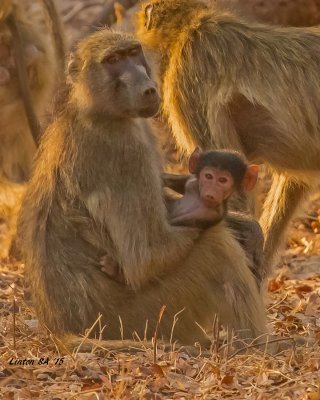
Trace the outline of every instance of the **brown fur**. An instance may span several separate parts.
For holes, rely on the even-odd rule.
[[[244,250],[246,254],[249,266],[256,279],[258,287],[260,288],[265,277],[266,271],[264,260],[263,252],[264,238],[262,230],[258,222],[249,215],[243,213],[231,211],[227,212],[228,207],[224,207],[224,212],[220,219],[226,219],[227,226],[231,229],[234,235]],[[171,209],[175,207],[175,203],[179,198],[176,193],[184,194],[185,186],[186,182],[192,177],[189,175],[175,175],[166,173],[162,173],[162,178],[163,184],[165,187],[165,191],[167,207],[170,215]],[[105,264],[108,266],[108,271],[112,269],[112,263],[109,262]],[[168,193],[167,188],[171,189]]]
[[[105,30],[94,34],[81,42],[73,58],[72,75],[68,77],[69,92],[63,109],[46,131],[36,160],[34,173],[27,190],[20,217],[20,230],[26,262],[26,272],[31,288],[39,318],[53,331],[60,334],[71,332],[78,333],[91,326],[100,312],[106,325],[103,337],[115,339],[121,338],[119,316],[124,326],[123,337],[130,338],[134,330],[142,337],[148,320],[147,337],[153,334],[161,306],[167,305],[161,325],[161,333],[166,339],[170,338],[174,315],[183,309],[173,335],[182,342],[191,343],[196,340],[204,341],[204,337],[196,322],[206,329],[211,328],[214,315],[218,314],[221,323],[234,329],[242,338],[256,336],[265,331],[265,315],[263,305],[243,251],[224,225],[220,224],[208,230],[197,239],[198,231],[188,228],[171,227],[168,223],[161,185],[160,167],[154,141],[149,132],[142,129],[141,120],[124,117],[120,120],[95,111],[109,102],[116,102],[117,98],[110,99],[110,92],[100,61],[109,50],[123,48],[137,42],[127,36]],[[127,285],[116,283],[102,272],[98,261],[105,254],[109,254],[123,270]]]
[[[231,148],[244,152],[250,161],[266,162],[273,170],[275,179],[266,202],[261,220],[266,238],[265,251],[269,266],[285,229],[301,199],[313,182],[320,165],[319,107],[320,101],[320,30],[316,28],[280,28],[245,22],[227,12],[207,7],[198,0],[157,0],[150,2],[153,6],[150,30],[145,29],[146,16],[143,9],[140,14],[139,37],[148,47],[159,51],[161,59],[161,68],[163,111],[169,122],[177,142],[182,150],[189,154],[197,144],[205,149],[216,148]]]
[[[218,7],[222,10],[227,10],[236,13],[240,16],[253,21],[277,25],[303,27],[318,25],[320,22],[320,0],[202,0],[203,2],[214,7]],[[139,3],[128,10],[121,10],[119,17],[116,11],[116,19],[118,27],[126,31],[132,31],[134,28],[132,21],[132,17],[141,5]]]

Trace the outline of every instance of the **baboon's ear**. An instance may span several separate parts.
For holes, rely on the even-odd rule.
[[[197,169],[197,167],[202,151],[200,147],[196,147],[192,154],[190,156],[188,165],[189,171],[191,174],[195,174]]]
[[[67,73],[69,77],[73,80],[78,72],[79,72],[79,64],[77,59],[74,53],[71,53],[69,59],[67,66]]]
[[[147,4],[144,11],[145,13],[145,26],[146,30],[150,30],[151,28],[151,20],[153,8],[153,5],[151,4]]]
[[[244,190],[247,191],[251,191],[255,186],[257,182],[259,170],[259,166],[254,164],[250,164],[252,165],[248,165],[247,168],[243,181],[242,185]]]

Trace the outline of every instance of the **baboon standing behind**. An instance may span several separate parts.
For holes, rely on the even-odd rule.
[[[244,152],[250,161],[267,163],[273,169],[273,183],[265,203],[261,221],[265,234],[265,255],[269,266],[283,236],[284,231],[303,197],[313,185],[320,168],[320,127],[319,123],[320,85],[320,30],[316,28],[280,28],[245,22],[224,11],[210,7],[197,0],[155,0],[144,6],[140,14],[139,27],[139,37],[149,47],[159,52],[161,59],[160,65],[163,101],[162,110],[170,125],[179,147],[190,154],[197,144],[205,149],[218,148],[231,148]]]
[[[69,64],[66,100],[60,103],[60,110],[44,135],[35,164],[35,168],[21,209],[20,231],[26,263],[26,273],[39,317],[53,331],[60,334],[71,332],[78,333],[91,326],[100,312],[106,325],[103,337],[114,339],[121,338],[119,316],[123,323],[123,338],[130,338],[134,330],[143,338],[147,320],[149,337],[153,334],[161,305],[168,305],[160,327],[165,338],[170,339],[174,315],[183,309],[173,335],[185,344],[197,340],[204,341],[204,335],[194,322],[211,329],[215,313],[221,323],[235,330],[241,338],[254,337],[266,331],[264,308],[253,277],[247,266],[244,252],[222,223],[200,234],[196,229],[173,227],[168,224],[161,182],[161,171],[153,137],[142,129],[141,119],[155,115],[159,105],[159,98],[139,42],[127,36],[104,29],[81,41]],[[126,285],[116,282],[101,271],[100,260],[106,253],[123,271]]]

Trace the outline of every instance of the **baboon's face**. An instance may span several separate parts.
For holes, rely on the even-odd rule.
[[[119,50],[116,49],[107,53],[101,62],[108,80],[109,92],[112,100],[108,106],[113,112],[134,117],[150,117],[158,111],[160,101],[155,82],[150,78],[149,73],[150,72],[140,45],[136,44],[127,48]]]
[[[90,100],[89,105],[96,111],[105,113],[110,116],[117,118],[134,118],[141,117],[145,118],[153,116],[159,110],[160,100],[155,83],[150,76],[150,70],[139,42],[127,39],[129,40],[118,40],[114,42],[105,49],[92,52],[90,61],[84,60],[83,66],[79,72],[77,80],[85,91]]]

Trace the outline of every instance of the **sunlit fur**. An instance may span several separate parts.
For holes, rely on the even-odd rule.
[[[39,318],[55,333],[79,333],[93,324],[100,312],[103,316],[104,338],[121,339],[119,316],[123,324],[125,338],[131,338],[134,330],[143,338],[146,320],[148,324],[147,337],[153,336],[160,309],[163,305],[167,306],[160,328],[162,335],[169,340],[175,313],[183,310],[172,336],[184,343],[207,340],[195,322],[210,330],[216,312],[220,322],[244,338],[256,336],[266,331],[264,307],[243,251],[225,227],[220,224],[208,230],[198,238],[198,230],[173,227],[168,224],[160,176],[160,168],[155,142],[149,131],[143,129],[142,120],[129,118],[120,119],[95,113],[93,109],[88,113],[79,108],[72,94],[72,85],[80,79],[84,82],[81,72],[83,64],[103,75],[103,69],[96,67],[96,61],[111,49],[125,45],[132,38],[104,30],[86,39],[78,46],[75,56],[77,63],[68,81],[71,86],[63,107],[45,133],[35,164],[35,169],[24,200],[20,217],[20,235],[26,260],[26,272]],[[117,283],[101,270],[100,259],[106,253],[121,266],[127,285]]]
[[[243,151],[251,161],[264,162],[281,175],[279,180],[275,174],[274,183],[269,193],[261,220],[266,236],[265,252],[267,259],[271,260],[280,242],[286,227],[302,197],[313,184],[320,167],[320,134],[319,130],[320,78],[320,28],[281,28],[246,22],[212,5],[208,7],[198,0],[155,0],[150,2],[153,7],[151,14],[150,29],[146,30],[146,17],[143,7],[138,20],[138,34],[146,46],[159,52],[162,87],[163,113],[168,120],[180,149],[189,153],[199,144],[204,148],[230,148]]]

